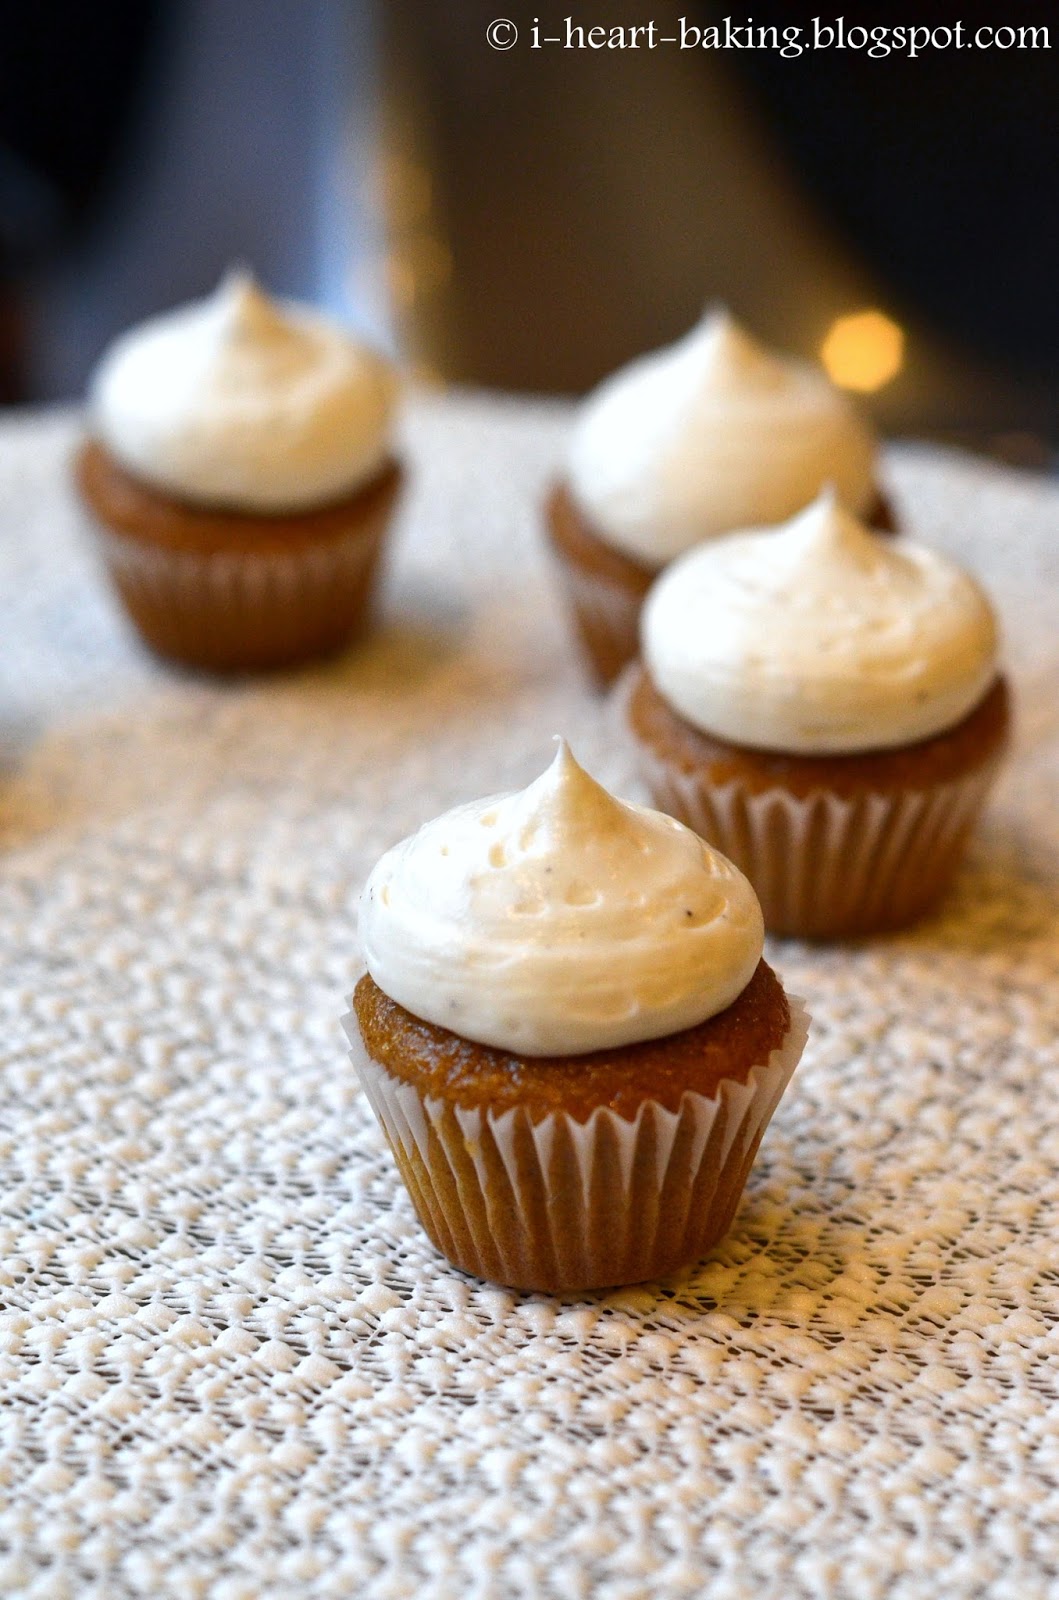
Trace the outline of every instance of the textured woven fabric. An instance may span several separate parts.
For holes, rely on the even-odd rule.
[[[628,789],[626,764],[607,712],[583,686],[538,537],[535,510],[566,427],[563,409],[467,398],[419,404],[408,427],[414,487],[401,518],[380,629],[360,651],[322,670],[225,686],[162,670],[139,651],[98,579],[63,473],[72,420],[32,417],[0,429],[0,725],[7,755],[0,796],[0,1049],[0,1594],[92,1600],[347,1596],[636,1600],[640,1597],[1034,1600],[1059,1592],[1059,949],[1059,628],[1059,491],[1041,481],[917,447],[894,450],[889,471],[905,521],[979,570],[1001,602],[1019,701],[1017,750],[954,892],[938,916],[912,933],[846,949],[773,942],[769,957],[815,1017],[807,1053],[767,1135],[733,1231],[709,1261],[669,1283],[579,1300],[509,1293],[459,1276],[426,1243],[345,1058],[340,1022],[357,957],[354,906],[364,874],[382,848],[445,805],[528,780],[545,765],[557,729],[601,778]]]

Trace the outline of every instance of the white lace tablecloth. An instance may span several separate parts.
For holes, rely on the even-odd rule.
[[[939,917],[910,934],[848,949],[775,942],[770,956],[815,1017],[807,1055],[767,1137],[732,1234],[711,1260],[668,1283],[578,1300],[515,1294],[461,1277],[428,1246],[345,1061],[339,1021],[357,958],[355,902],[378,851],[448,804],[528,780],[546,764],[557,729],[603,779],[628,787],[608,721],[581,682],[539,543],[535,509],[566,426],[564,409],[470,397],[420,402],[408,424],[414,488],[399,528],[381,625],[369,643],[336,665],[274,680],[223,685],[163,670],[141,653],[97,578],[64,475],[72,419],[37,415],[0,427],[0,730],[7,757],[0,790],[0,1011],[0,1594],[77,1600],[362,1597],[842,1600],[1033,1599],[1059,1593],[1059,624],[1059,488],[933,449],[895,449],[889,471],[905,519],[983,574],[1003,609],[1020,709],[1017,752],[955,892]]]

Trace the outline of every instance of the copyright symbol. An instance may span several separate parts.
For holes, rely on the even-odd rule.
[[[498,18],[489,24],[486,30],[486,37],[489,44],[494,50],[506,51],[512,48],[517,41],[518,35],[517,27],[510,19]]]

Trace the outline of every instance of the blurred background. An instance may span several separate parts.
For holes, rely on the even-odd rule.
[[[831,49],[785,58],[773,50],[531,50],[530,27],[562,33],[567,14],[583,25],[673,19],[673,0],[525,5],[498,0],[124,0],[43,7],[0,0],[0,398],[6,404],[77,397],[102,349],[119,330],[152,312],[207,292],[232,261],[251,265],[267,288],[321,304],[400,356],[423,380],[577,394],[631,356],[681,335],[710,301],[722,300],[765,341],[820,360],[838,382],[859,392],[887,431],[946,438],[1025,464],[1054,467],[1059,439],[1059,108],[1054,49],[934,51],[913,60]],[[753,5],[754,26],[811,21],[787,3]],[[683,0],[678,10],[697,26],[752,15]],[[515,22],[521,38],[504,53],[489,48],[485,28],[499,14]],[[1054,4],[1023,0],[1016,22],[1059,29]],[[1011,22],[994,4],[959,7],[965,28]],[[843,6],[847,25],[879,23],[879,11]]]

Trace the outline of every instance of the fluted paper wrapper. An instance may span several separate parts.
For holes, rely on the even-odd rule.
[[[362,519],[348,534],[296,550],[257,550],[200,553],[147,544],[96,523],[95,530],[109,574],[130,616],[146,642],[161,655],[210,670],[233,671],[282,666],[326,654],[347,642],[363,624],[386,530],[389,505],[369,525]]]
[[[561,579],[584,653],[596,681],[602,688],[610,684],[637,655],[639,618],[643,603],[643,593],[599,573],[580,569],[562,551],[555,551]]]
[[[916,790],[844,797],[822,790],[802,798],[779,788],[755,794],[738,781],[714,786],[705,774],[685,772],[636,739],[639,767],[655,805],[689,826],[733,861],[750,880],[761,902],[766,927],[773,933],[812,938],[852,937],[906,925],[930,909],[949,885],[999,765],[999,756],[959,779]]]
[[[631,1121],[602,1106],[583,1123],[554,1111],[535,1124],[522,1107],[494,1114],[423,1095],[368,1055],[353,1014],[345,1019],[353,1064],[392,1150],[420,1220],[434,1244],[456,1266],[479,1277],[509,1286],[558,1292],[614,1286],[656,1278],[699,1259],[729,1229],[762,1135],[803,1051],[810,1021],[800,1002],[791,999],[791,1022],[784,1044],[749,1072],[746,1084],[724,1079],[714,1099],[687,1091],[675,1113],[647,1100]]]

